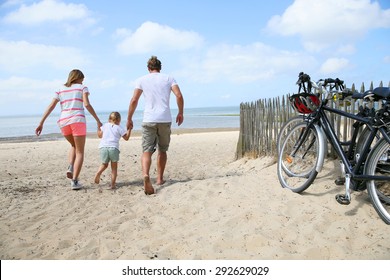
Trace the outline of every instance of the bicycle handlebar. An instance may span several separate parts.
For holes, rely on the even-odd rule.
[[[339,79],[339,78],[334,79],[330,78],[326,79],[324,81],[324,86],[326,86],[328,84],[334,84],[336,86],[344,87],[344,81]]]
[[[298,76],[299,77],[297,82],[295,83],[299,86],[298,93],[300,93],[302,89],[306,93],[311,93],[312,86],[313,87],[318,89],[319,87],[326,89],[326,87],[329,87],[329,91],[326,92],[329,92],[335,90],[333,89],[340,90],[345,90],[344,81],[339,79],[340,78],[332,79],[334,78],[321,79],[316,83],[311,81],[311,79],[309,75],[304,73],[305,72],[300,72]]]
[[[295,83],[299,86],[298,93],[300,93],[302,89],[306,93],[311,93],[313,87],[321,92],[325,92],[327,96],[323,96],[324,98],[329,99],[335,99],[335,95],[337,95],[336,99],[343,100],[347,97],[352,96],[354,92],[351,90],[345,88],[344,81],[338,78],[332,79],[334,78],[321,79],[316,82],[311,81],[310,75],[303,73],[305,72],[300,72],[298,76],[299,76],[298,81]]]
[[[333,90],[335,87],[338,91],[339,89],[344,90],[345,87],[344,82],[344,81],[339,79],[339,78],[334,79],[333,78],[329,78],[325,79],[320,79],[318,82],[318,84],[324,87],[330,86],[330,90]]]

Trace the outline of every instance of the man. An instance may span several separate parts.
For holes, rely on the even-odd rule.
[[[174,78],[168,75],[160,73],[161,69],[161,62],[156,56],[152,56],[148,61],[147,65],[149,74],[141,77],[137,80],[132,98],[130,102],[128,113],[127,128],[132,130],[133,126],[132,117],[137,107],[140,96],[144,93],[145,104],[142,128],[142,144],[143,152],[141,160],[145,194],[148,195],[154,194],[154,189],[149,176],[152,159],[152,155],[156,150],[156,146],[158,151],[157,158],[157,179],[156,184],[160,185],[164,184],[164,172],[167,161],[167,152],[170,141],[172,116],[171,115],[169,103],[171,91],[175,95],[178,108],[178,113],[176,117],[176,123],[180,126],[184,119],[183,113],[184,107],[184,100],[179,87]]]

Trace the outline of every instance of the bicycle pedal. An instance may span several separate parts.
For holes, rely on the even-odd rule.
[[[336,201],[340,204],[345,205],[349,205],[350,203],[350,199],[348,199],[345,195],[341,194],[337,194],[335,198],[336,198]]]
[[[336,185],[344,185],[345,183],[345,177],[340,177],[336,179],[335,182]]]

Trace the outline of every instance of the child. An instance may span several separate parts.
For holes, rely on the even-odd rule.
[[[108,163],[111,162],[111,182],[110,189],[116,189],[117,166],[119,159],[119,141],[121,137],[127,141],[130,137],[131,131],[129,128],[127,131],[122,127],[120,125],[121,120],[121,116],[119,112],[112,112],[109,116],[108,124],[107,122],[102,126],[98,128],[98,137],[102,139],[99,146],[100,154],[101,159],[102,163],[97,172],[95,176],[95,183],[98,184],[100,183],[100,177],[104,170],[108,167]]]

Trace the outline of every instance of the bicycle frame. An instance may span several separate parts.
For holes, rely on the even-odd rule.
[[[390,143],[390,139],[383,127],[374,127],[369,119],[337,109],[329,107],[324,104],[321,104],[313,118],[308,120],[308,126],[314,127],[316,129],[319,136],[319,141],[324,141],[325,145],[320,145],[321,148],[319,152],[323,160],[323,156],[327,148],[325,137],[332,145],[340,159],[344,167],[345,179],[345,196],[341,195],[336,196],[337,201],[342,204],[349,204],[351,199],[350,194],[350,186],[351,180],[362,181],[372,180],[383,181],[390,181],[390,176],[368,175],[364,175],[359,172],[365,161],[369,153],[370,147],[378,131],[379,131],[389,144]],[[366,142],[361,155],[357,160],[356,164],[352,165],[349,160],[342,147],[342,144],[339,140],[325,112],[328,112],[352,119],[364,125],[366,125],[370,128],[369,141]],[[308,130],[306,130],[303,135],[303,139],[297,143],[298,147],[299,147],[307,136]],[[322,169],[323,161],[322,159],[316,167],[316,171],[320,171]]]
[[[370,147],[378,131],[379,131],[389,144],[390,142],[390,138],[383,127],[373,127],[369,119],[365,118],[343,111],[326,106],[322,106],[323,110],[319,110],[319,120],[320,122],[326,137],[331,143],[340,159],[346,168],[346,174],[350,174],[354,180],[383,180],[390,181],[390,176],[374,176],[362,175],[358,173],[365,161],[368,155]],[[340,143],[333,128],[325,112],[326,111],[337,114],[348,118],[353,119],[363,124],[368,126],[371,132],[369,135],[369,139],[363,148],[363,151],[356,163],[352,166],[344,152]]]

